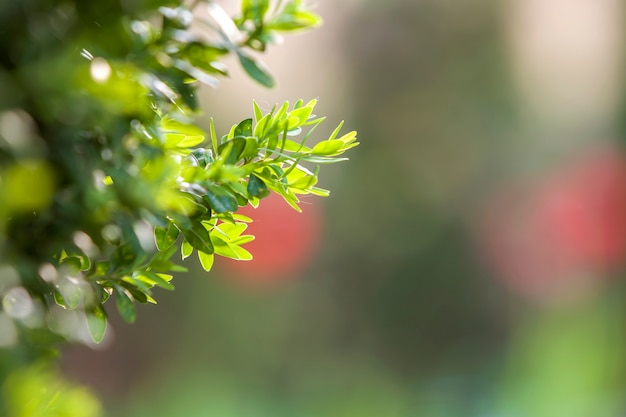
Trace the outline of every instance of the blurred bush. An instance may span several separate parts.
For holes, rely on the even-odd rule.
[[[623,79],[612,66],[621,62],[620,42],[606,34],[623,32],[619,2],[603,1],[422,1],[357,2],[330,6],[329,14],[338,10],[333,56],[343,56],[347,69],[343,88],[364,142],[357,157],[333,178],[338,193],[319,210],[324,219],[316,254],[278,285],[253,290],[237,281],[232,270],[218,269],[214,280],[191,279],[203,271],[193,267],[175,299],[171,298],[133,328],[116,326],[117,343],[102,353],[73,348],[63,365],[72,376],[93,383],[108,400],[111,416],[368,416],[619,416],[624,414],[624,289],[623,132],[614,95],[623,96]],[[536,39],[544,54],[534,58],[531,74],[523,62],[533,56],[529,40]],[[97,357],[106,362],[95,381],[89,375]],[[570,66],[548,67],[557,63],[566,44]],[[298,57],[294,54],[287,63],[289,71],[298,72]],[[585,67],[568,75],[574,61]]]

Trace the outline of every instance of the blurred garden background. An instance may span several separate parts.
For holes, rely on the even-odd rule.
[[[221,261],[209,275],[196,263],[175,279],[176,292],[159,294],[158,306],[141,306],[135,325],[115,321],[105,343],[96,349],[72,346],[63,350],[63,369],[71,379],[92,386],[112,417],[282,417],[452,417],[456,416],[615,417],[626,414],[626,290],[624,281],[626,246],[626,172],[624,106],[624,4],[618,0],[353,0],[340,2],[320,1],[318,10],[326,22],[323,29],[287,39],[283,46],[271,50],[266,60],[280,84],[273,90],[263,89],[237,72],[217,90],[203,90],[204,113],[215,118],[222,133],[250,113],[252,98],[266,111],[282,100],[320,98],[319,113],[329,115],[328,127],[345,118],[347,130],[358,129],[361,143],[348,163],[330,166],[321,177],[321,185],[334,191],[329,199],[310,198],[299,216],[272,199],[251,230],[258,238],[249,247],[256,257],[255,270]]]

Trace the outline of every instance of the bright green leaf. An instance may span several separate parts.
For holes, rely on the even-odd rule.
[[[344,144],[343,140],[328,140],[317,143],[313,148],[311,152],[312,154],[324,156],[331,156],[335,154],[343,148]]]
[[[174,290],[174,286],[169,282],[172,278],[172,275],[162,274],[156,273],[152,271],[143,271],[137,278],[147,278],[151,284],[156,285],[164,289],[169,290]]]
[[[193,246],[185,239],[183,241],[181,245],[181,250],[182,260],[184,260],[190,256],[192,254],[193,250]]]
[[[248,261],[253,259],[253,255],[250,252],[238,245],[230,245],[233,250],[237,255],[237,260],[242,261]]]
[[[202,252],[198,251],[198,255],[200,262],[202,266],[205,271],[210,271],[214,263],[214,254],[209,254]]]

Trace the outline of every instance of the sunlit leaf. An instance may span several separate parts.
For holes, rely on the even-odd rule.
[[[210,254],[203,252],[198,251],[198,257],[203,268],[207,272],[211,270],[214,263],[214,254]]]
[[[335,154],[344,147],[344,142],[340,140],[328,140],[317,143],[314,147],[310,153],[321,156],[330,156]]]
[[[172,275],[163,274],[159,274],[152,271],[144,271],[137,277],[140,279],[144,279],[152,284],[167,290],[174,290],[174,286],[169,282],[172,278]]]
[[[182,260],[184,260],[190,256],[192,254],[193,250],[193,246],[185,239],[183,241],[181,245],[181,252]]]

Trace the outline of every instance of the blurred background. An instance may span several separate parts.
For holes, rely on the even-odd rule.
[[[101,350],[68,346],[63,357],[63,369],[75,380],[94,386],[110,416],[262,417],[475,416],[616,417],[626,415],[626,289],[624,279],[626,252],[626,158],[624,152],[624,4],[619,0],[353,0],[341,2],[320,1],[318,10],[326,22],[321,30],[286,39],[285,44],[270,51],[266,61],[280,83],[274,91],[259,88],[232,65],[233,77],[216,90],[204,90],[205,125],[212,115],[221,134],[252,113],[252,98],[265,110],[285,100],[319,98],[318,113],[329,117],[318,131],[321,139],[345,118],[345,131],[357,129],[361,143],[347,163],[330,166],[321,174],[321,186],[333,190],[330,199],[307,199],[303,214],[295,214],[278,200],[264,201],[250,230],[258,237],[249,247],[257,259],[249,265],[223,262],[207,275],[194,259],[189,272],[175,278],[176,292],[159,294],[159,305],[140,309],[137,322],[129,327],[118,319]]]

